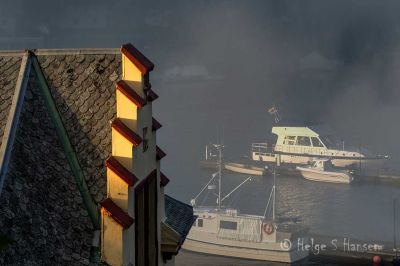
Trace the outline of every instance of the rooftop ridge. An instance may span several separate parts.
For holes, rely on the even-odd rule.
[[[74,49],[68,48],[62,49],[64,48],[55,48],[53,49],[31,49],[9,50],[0,50],[0,56],[23,56],[26,52],[30,52],[34,54],[39,56],[42,55],[78,55],[82,54],[83,55],[88,54],[86,55],[95,54],[121,54],[120,49],[116,48],[78,48]]]
[[[28,52],[28,50],[0,50],[0,56],[22,56]]]
[[[119,49],[117,48],[79,48],[73,49],[67,48],[69,49],[64,49],[60,48],[62,49],[32,49],[31,51],[36,55],[70,55],[91,54],[119,54],[121,53]]]

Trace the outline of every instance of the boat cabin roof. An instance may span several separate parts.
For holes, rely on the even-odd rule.
[[[315,137],[322,136],[333,135],[334,133],[332,129],[325,125],[314,125],[312,126],[276,126],[272,128],[272,133],[273,133],[279,136],[291,135],[292,136],[302,136]]]

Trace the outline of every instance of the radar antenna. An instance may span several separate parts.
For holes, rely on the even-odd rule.
[[[279,114],[278,109],[274,106],[272,106],[269,110],[268,108],[268,113],[272,115],[274,117],[275,123],[278,123],[281,119],[280,115]]]

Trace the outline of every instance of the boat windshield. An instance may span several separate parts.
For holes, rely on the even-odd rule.
[[[340,148],[342,147],[342,143],[338,137],[334,135],[329,135],[327,136],[319,136],[320,139],[324,144],[327,148],[335,149]]]

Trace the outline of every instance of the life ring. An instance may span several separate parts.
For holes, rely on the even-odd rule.
[[[263,225],[263,229],[264,233],[268,234],[266,235],[271,235],[274,231],[274,225],[272,223],[268,222],[269,223],[264,223]]]

